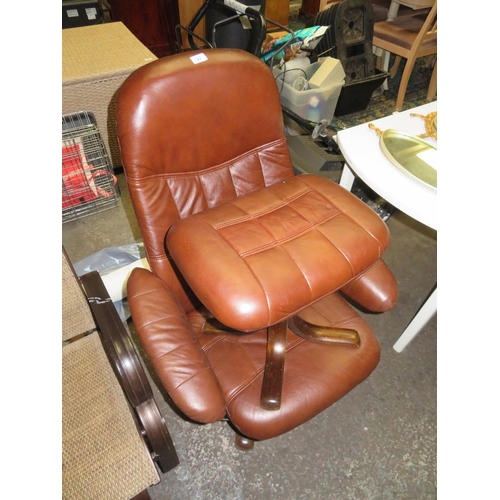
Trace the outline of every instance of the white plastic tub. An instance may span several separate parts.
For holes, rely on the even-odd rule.
[[[280,95],[282,105],[286,107],[301,117],[312,122],[318,122],[323,119],[332,120],[334,115],[339,96],[345,81],[336,82],[330,85],[314,89],[302,90],[298,90],[284,80],[284,75],[282,70],[273,67],[273,74],[274,74]],[[297,72],[297,78],[302,76],[309,80],[321,65],[321,60],[305,68],[305,76],[302,72]]]

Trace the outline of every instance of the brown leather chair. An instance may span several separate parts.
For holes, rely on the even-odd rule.
[[[270,69],[255,56],[237,49],[217,49],[173,55],[141,67],[127,78],[117,96],[117,130],[126,178],[151,270],[133,269],[127,284],[127,295],[134,325],[157,374],[173,402],[189,419],[206,424],[227,418],[236,431],[236,445],[250,448],[255,440],[271,439],[300,425],[335,403],[370,375],[380,359],[379,343],[368,325],[340,295],[339,290],[371,311],[387,311],[397,302],[397,287],[393,276],[381,258],[390,238],[387,226],[370,208],[336,183],[316,175],[294,175],[285,137],[278,89]]]

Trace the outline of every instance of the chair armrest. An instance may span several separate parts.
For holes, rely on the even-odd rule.
[[[398,298],[398,287],[395,278],[383,260],[379,259],[368,269],[354,278],[339,290],[361,306],[372,312],[384,312],[393,308],[397,302]]]
[[[132,271],[127,283],[127,298],[136,330],[143,345],[161,382],[176,405],[186,416],[198,422],[211,423],[223,419],[226,412],[226,405],[222,390],[183,308],[172,291],[162,280],[146,269],[137,268]]]
[[[157,462],[164,474],[179,464],[179,460],[166,425],[153,398],[153,394],[151,386],[132,341],[121,320],[101,278],[97,271],[93,271],[80,277],[80,281],[86,293],[88,302],[104,347],[117,378],[130,404],[135,409],[135,416],[142,426],[152,450],[152,458]]]

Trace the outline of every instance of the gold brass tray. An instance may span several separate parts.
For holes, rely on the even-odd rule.
[[[370,122],[369,127],[376,132],[380,139],[380,148],[389,161],[401,171],[427,188],[437,192],[437,149],[420,138],[395,129],[390,129],[382,131]]]

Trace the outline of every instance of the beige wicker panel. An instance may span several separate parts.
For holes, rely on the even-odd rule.
[[[159,476],[155,466],[139,434],[131,415],[124,395],[109,363],[97,332],[63,347],[62,378],[63,383],[62,392],[62,480],[63,498],[70,500],[94,499],[117,500],[129,499],[148,487],[159,482]]]
[[[90,308],[72,268],[68,262],[63,251],[62,256],[62,340],[65,341],[70,339],[75,336],[95,329],[95,323]]]
[[[80,111],[87,111],[93,113],[114,167],[121,166],[121,162],[115,124],[115,106],[116,92],[129,74],[139,67],[158,58],[148,49],[120,22],[116,22],[62,30],[62,114],[71,114]]]

